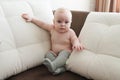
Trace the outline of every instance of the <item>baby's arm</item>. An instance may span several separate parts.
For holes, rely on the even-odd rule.
[[[48,24],[35,18],[30,16],[27,14],[22,14],[22,18],[24,18],[26,22],[31,22],[40,27],[48,31],[50,31],[53,27],[53,25],[52,24]]]
[[[71,32],[71,39],[72,45],[72,49],[75,49],[79,51],[79,50],[83,50],[84,48],[82,44],[81,44],[74,31],[72,29]]]

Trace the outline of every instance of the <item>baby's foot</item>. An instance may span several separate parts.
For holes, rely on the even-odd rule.
[[[50,72],[54,72],[55,70],[53,64],[51,60],[47,58],[45,58],[45,61],[43,63],[48,69]]]
[[[53,75],[58,75],[66,71],[67,70],[63,67],[59,68],[58,68],[54,71]]]
[[[48,58],[45,58],[42,64],[46,66],[48,65],[48,61],[47,63],[46,60]]]

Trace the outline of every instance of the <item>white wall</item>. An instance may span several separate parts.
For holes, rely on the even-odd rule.
[[[63,7],[67,8],[71,10],[85,11],[94,11],[95,0],[50,0],[52,5],[53,10],[57,9],[55,8]]]

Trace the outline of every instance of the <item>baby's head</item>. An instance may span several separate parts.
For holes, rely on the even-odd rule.
[[[63,8],[59,8],[55,11],[54,16],[54,24],[56,29],[61,32],[65,32],[66,31],[70,28],[72,20],[72,14],[70,10]]]

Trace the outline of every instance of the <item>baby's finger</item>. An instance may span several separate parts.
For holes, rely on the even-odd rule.
[[[82,50],[85,49],[84,45],[83,47],[82,45]]]
[[[73,46],[72,49],[75,49],[75,46]]]

